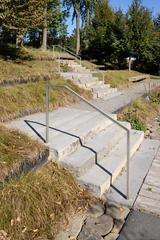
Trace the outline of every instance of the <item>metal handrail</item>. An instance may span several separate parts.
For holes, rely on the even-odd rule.
[[[68,91],[80,99],[92,108],[99,112],[100,113],[111,121],[116,124],[127,132],[127,168],[127,195],[127,199],[131,198],[130,197],[130,155],[131,157],[130,150],[130,130],[114,119],[102,110],[93,104],[91,103],[86,99],[82,96],[77,93],[72,89],[69,87],[65,85],[57,85],[47,84],[46,87],[46,143],[49,143],[49,89],[52,88],[62,88]]]
[[[65,46],[66,49],[72,52],[77,55],[75,50],[74,49],[67,46],[66,48]],[[79,56],[79,55],[78,54],[78,56]]]
[[[53,45],[53,50],[54,52],[54,48],[57,47],[61,49],[62,50],[63,50],[68,53],[75,57],[77,60],[78,58],[79,63],[80,61],[80,66],[82,62],[82,58],[70,50],[69,50],[66,48],[59,45]]]

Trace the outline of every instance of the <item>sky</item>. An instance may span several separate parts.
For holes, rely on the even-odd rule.
[[[158,13],[160,13],[160,0],[143,0],[143,6],[147,7],[152,11],[154,16],[157,16]],[[127,10],[129,5],[131,4],[132,0],[110,0],[110,4],[114,9],[118,9],[121,8],[125,13]],[[75,28],[75,19],[73,25],[72,23],[72,17],[70,16],[68,19],[68,32],[70,35]],[[72,11],[71,9],[71,14],[72,14],[73,9]]]

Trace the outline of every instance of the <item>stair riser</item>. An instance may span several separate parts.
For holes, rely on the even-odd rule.
[[[100,186],[91,184],[87,184],[87,185],[85,183],[81,182],[85,187],[86,185],[88,190],[89,188],[90,190],[96,197],[100,197],[101,198],[103,194],[109,190],[111,184],[114,184],[114,182],[121,172],[126,166],[127,161],[127,157],[125,153],[124,155],[119,162],[119,166],[118,164],[116,168],[115,168],[113,172],[109,170],[107,171],[112,172],[112,177],[107,178],[105,182]],[[136,143],[132,146],[131,151],[131,157],[133,156],[135,152],[136,152],[143,141],[144,137],[143,133]],[[106,174],[108,174],[107,172]]]
[[[85,73],[81,74],[77,73],[73,74],[75,73],[66,74],[62,73],[61,76],[65,78],[70,78],[74,80],[78,80],[87,81],[98,80],[95,78],[93,78],[91,74],[87,74]]]
[[[54,149],[51,150],[52,155],[56,161],[60,161],[59,160],[64,158],[77,150],[81,145],[79,138],[75,138],[73,142],[68,145],[66,143],[65,147],[58,151]],[[83,144],[85,145],[85,141],[87,141],[92,138],[100,131],[101,131],[111,124],[111,121],[107,120],[106,121],[102,120],[104,121],[99,122],[99,124],[98,124],[91,129],[90,130],[89,132],[84,135],[79,136],[81,140],[82,144]],[[55,140],[50,139],[50,142]]]
[[[102,148],[99,152],[95,153],[97,152],[94,153],[94,149],[93,148],[93,153],[91,158],[89,158],[87,162],[83,163],[85,164],[79,167],[76,167],[76,168],[70,165],[67,165],[64,160],[63,163],[64,167],[65,167],[70,170],[73,171],[75,176],[78,177],[82,176],[84,174],[97,162],[99,163],[104,156],[106,156],[118,141],[124,134],[124,131],[122,130],[121,129],[118,133],[113,136],[112,141],[108,142],[110,143],[105,146],[107,147]]]
[[[73,69],[73,72],[78,73],[82,73],[82,75],[85,71],[85,73],[89,73],[90,74],[91,73],[90,70],[86,69],[80,69],[76,68],[78,69]]]

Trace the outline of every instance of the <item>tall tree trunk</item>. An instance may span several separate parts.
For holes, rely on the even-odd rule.
[[[47,30],[48,32],[47,25],[47,6],[45,9],[45,17],[43,30],[42,39],[42,43],[41,47],[43,50],[47,50]]]
[[[84,37],[85,37],[84,42],[85,49],[87,49],[89,45],[89,39],[87,38],[89,26],[90,24],[90,6],[87,6],[86,11],[85,22]]]
[[[91,8],[87,7],[86,12],[85,26],[85,36],[86,36],[89,28],[90,20],[90,9]]]
[[[19,48],[23,46],[23,34],[21,34],[17,33],[16,38],[16,48]]]
[[[79,9],[75,9],[76,13],[76,54],[78,55],[80,51],[80,14]]]

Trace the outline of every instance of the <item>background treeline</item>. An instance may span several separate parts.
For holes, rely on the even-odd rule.
[[[153,17],[152,12],[148,9],[144,7],[141,0],[133,0],[125,15],[121,9],[115,11],[110,5],[108,0],[0,0],[0,43],[4,50],[4,45],[11,43],[16,45],[17,48],[22,46],[23,44],[44,49],[50,47],[54,44],[62,44],[75,50],[77,54],[81,54],[85,58],[96,61],[97,63],[106,65],[107,68],[120,69],[126,67],[126,58],[130,56],[135,57],[134,68],[141,71],[153,73],[158,73],[160,70],[160,14]],[[67,22],[68,16],[73,11],[72,18],[76,20],[76,28],[71,36],[67,36]],[[1,46],[0,50],[3,51]]]

